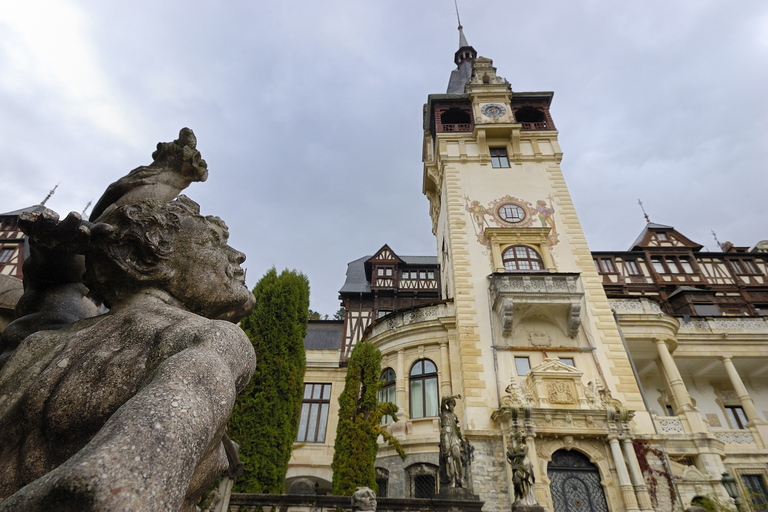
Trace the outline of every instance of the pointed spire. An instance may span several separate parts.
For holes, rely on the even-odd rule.
[[[55,185],[53,189],[49,191],[48,195],[47,195],[39,205],[44,206],[46,203],[53,195],[60,184],[60,182]]]
[[[458,27],[459,33],[459,46],[460,48],[464,47],[468,47],[471,45],[469,45],[463,32],[463,28],[460,24]]]
[[[454,61],[457,66],[452,72],[447,90],[448,93],[464,94],[466,85],[472,74],[472,68],[474,60],[477,56],[475,49],[467,42],[460,19],[456,0],[455,1],[459,35],[459,48],[454,57]]]

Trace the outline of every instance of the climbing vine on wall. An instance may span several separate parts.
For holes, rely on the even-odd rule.
[[[655,468],[649,463],[648,458],[649,454],[655,456],[660,462],[664,460],[664,456],[661,450],[654,448],[647,441],[641,440],[633,440],[633,446],[643,475],[644,475],[653,504],[656,509],[658,506],[658,485],[659,479],[664,479],[667,484],[670,501],[673,502],[676,500],[672,475],[663,467],[660,469]]]

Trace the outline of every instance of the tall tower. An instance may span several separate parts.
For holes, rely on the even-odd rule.
[[[613,510],[651,510],[650,500],[631,446],[633,437],[653,430],[635,378],[561,170],[562,153],[550,109],[553,92],[514,92],[507,80],[499,76],[490,58],[478,57],[459,26],[459,47],[446,94],[430,94],[424,110],[423,191],[430,203],[433,233],[436,237],[443,299],[452,299],[455,310],[455,337],[449,345],[451,389],[462,396],[462,425],[475,448],[474,486],[486,502],[498,499],[495,489],[485,489],[483,474],[505,471],[508,484],[512,477],[503,455],[516,431],[526,438],[536,477],[535,492],[538,502],[550,508],[557,504],[558,475],[546,469],[559,466],[573,447],[588,460],[601,480],[610,477],[615,484],[604,496],[599,484],[590,499],[607,501]]]

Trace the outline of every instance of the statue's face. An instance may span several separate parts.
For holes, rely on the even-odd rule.
[[[225,224],[217,218],[184,217],[181,223],[181,229],[174,239],[175,249],[169,262],[175,268],[174,276],[166,286],[168,292],[180,301],[191,311],[207,318],[219,318],[232,311],[242,311],[244,317],[253,305],[254,297],[245,285],[244,271],[239,265],[245,261],[245,255],[227,245],[228,232]]]

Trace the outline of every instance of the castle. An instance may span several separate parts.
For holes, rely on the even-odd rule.
[[[513,435],[519,433],[525,440],[535,476],[534,493],[539,504],[552,511],[667,511],[710,500],[729,499],[722,482],[735,479],[744,510],[768,510],[768,254],[768,242],[759,243],[752,249],[724,244],[719,252],[708,252],[672,227],[649,222],[627,251],[590,252],[560,167],[562,153],[550,108],[553,92],[515,92],[487,58],[479,57],[460,29],[460,41],[446,94],[429,94],[424,110],[423,183],[436,239],[436,256],[401,256],[386,244],[373,254],[350,262],[340,297],[347,311],[344,321],[311,322],[306,342],[308,364],[300,425],[286,486],[313,486],[317,493],[329,492],[338,399],[351,346],[366,337],[383,354],[381,399],[399,405],[398,421],[387,425],[409,453],[405,462],[384,444],[375,463],[380,497],[434,497],[439,491],[439,397],[461,394],[456,411],[473,451],[468,487],[484,501],[484,511],[508,510],[513,501],[511,470],[504,457]]]

